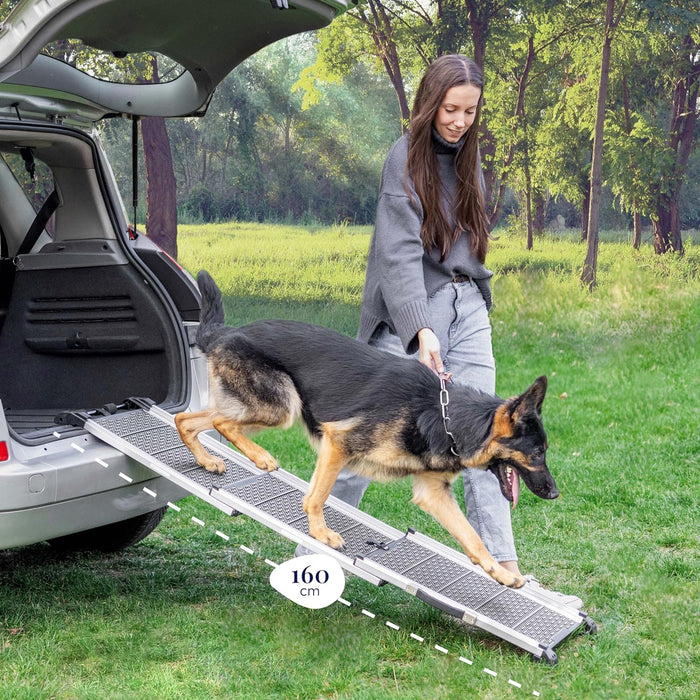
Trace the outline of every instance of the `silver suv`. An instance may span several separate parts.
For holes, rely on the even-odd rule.
[[[205,365],[192,343],[199,310],[199,294],[192,279],[147,238],[132,229],[93,124],[106,117],[175,116],[203,115],[216,85],[241,61],[263,46],[288,35],[322,27],[347,8],[345,0],[206,0],[195,5],[189,0],[25,0],[19,3],[0,28],[0,549],[48,540],[64,548],[114,550],[141,540],[157,526],[168,504],[186,493],[63,419],[74,410],[112,413],[132,409],[139,397],[148,398],[170,412],[199,408],[208,401]],[[167,83],[141,84],[107,81],[40,52],[52,42],[77,38],[117,59],[139,52],[158,51],[176,77]]]

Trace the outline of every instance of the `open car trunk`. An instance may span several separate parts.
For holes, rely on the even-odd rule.
[[[52,426],[54,414],[65,409],[96,408],[134,396],[147,396],[160,403],[174,398],[178,365],[176,349],[179,344],[164,309],[143,277],[132,265],[99,264],[99,255],[86,267],[69,267],[81,253],[73,253],[68,267],[59,267],[65,257],[55,248],[22,258],[22,268],[16,271],[7,316],[0,335],[0,354],[5,360],[0,366],[0,396],[10,424],[16,432],[29,434]],[[100,241],[80,243],[79,249]]]
[[[13,207],[0,207],[0,226],[3,232],[5,256],[0,263],[0,396],[8,423],[21,442],[49,439],[58,428],[53,419],[60,411],[99,409],[108,404],[119,405],[132,396],[147,397],[164,406],[178,407],[187,400],[187,344],[181,316],[157,278],[151,275],[129,240],[126,222],[108,193],[97,154],[90,141],[72,129],[41,129],[33,137],[0,126],[0,183],[6,195],[11,188]],[[27,213],[17,196],[21,188],[43,200],[53,187],[61,199],[49,226],[30,252],[20,253],[28,221],[33,220],[38,203]],[[34,181],[24,171],[28,157],[36,171]]]

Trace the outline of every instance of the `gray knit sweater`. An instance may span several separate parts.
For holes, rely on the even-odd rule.
[[[420,236],[422,210],[417,211],[405,189],[408,136],[404,135],[394,144],[387,157],[382,171],[374,232],[370,244],[363,295],[358,339],[366,343],[380,324],[385,322],[391,331],[399,336],[406,352],[410,354],[418,349],[417,333],[420,329],[431,326],[428,310],[427,300],[435,291],[458,275],[469,275],[477,285],[489,310],[491,306],[490,280],[493,274],[470,253],[469,246],[469,233],[465,230],[453,246],[448,257],[440,263],[440,251],[425,252]],[[455,156],[461,144],[450,144],[433,131],[433,142],[439,162],[445,210],[449,215],[454,213],[453,201],[456,189]],[[408,182],[418,208],[420,203],[409,177]]]

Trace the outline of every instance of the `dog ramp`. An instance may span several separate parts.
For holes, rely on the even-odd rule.
[[[548,600],[536,593],[507,588],[492,579],[460,552],[410,529],[404,533],[333,497],[327,501],[324,512],[327,524],[342,535],[346,544],[344,553],[333,550],[310,537],[302,502],[308,483],[281,469],[271,473],[263,472],[244,456],[203,432],[199,438],[207,449],[223,458],[227,468],[224,474],[213,474],[198,466],[180,439],[172,415],[145,400],[129,400],[140,408],[111,415],[74,412],[60,415],[60,422],[83,426],[89,433],[118,449],[158,474],[230,515],[245,514],[289,539],[304,545],[307,549],[334,557],[344,569],[376,585],[390,583],[464,622],[501,638],[552,664],[558,661],[554,648],[570,635],[582,629],[592,633],[597,627],[586,613]]]

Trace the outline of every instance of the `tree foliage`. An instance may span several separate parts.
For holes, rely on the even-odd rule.
[[[617,0],[616,25],[609,56],[607,90],[598,120],[596,114],[607,0],[364,0],[323,30],[278,42],[245,61],[218,87],[205,117],[168,120],[179,213],[184,220],[209,221],[226,219],[372,222],[382,160],[393,141],[406,129],[418,80],[431,60],[446,52],[467,53],[484,66],[486,81],[481,146],[491,223],[519,222],[530,248],[550,217],[563,212],[569,225],[580,226],[583,238],[588,237],[595,129],[600,128],[600,193],[594,188],[603,225],[614,219],[634,226],[634,244],[641,243],[643,223],[652,226],[656,251],[682,250],[681,227],[700,227],[700,156],[697,149],[700,57],[700,3],[696,0]],[[120,120],[101,126],[123,192],[130,192],[130,125]],[[129,56],[121,69],[115,63],[61,44],[51,47],[69,61],[80,61],[95,73],[131,69],[149,79],[147,61]]]

